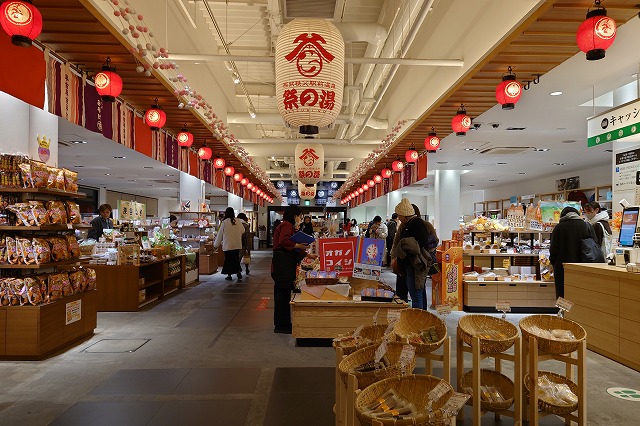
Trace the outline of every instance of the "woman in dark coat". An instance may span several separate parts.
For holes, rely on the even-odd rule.
[[[308,235],[313,236],[314,234],[312,221],[310,216],[304,216],[303,222],[300,226],[300,231]]]
[[[554,278],[556,290],[556,297],[564,297],[564,274],[563,263],[577,263],[581,262],[581,240],[590,237],[595,239],[595,233],[592,226],[583,220],[579,212],[574,207],[565,207],[562,211],[558,225],[556,225],[551,235],[550,256],[550,262],[554,268]]]
[[[305,251],[309,244],[296,243],[291,240],[303,213],[298,205],[290,205],[285,209],[282,222],[275,228],[273,238],[273,254],[271,268],[271,275],[274,282],[274,333],[280,333],[291,334],[292,328],[289,303],[291,298],[291,292],[295,286],[297,264],[305,257]]]

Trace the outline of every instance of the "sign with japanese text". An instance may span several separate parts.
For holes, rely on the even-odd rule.
[[[592,147],[640,133],[640,101],[636,100],[589,119],[587,124],[588,128],[588,147]]]
[[[452,310],[462,310],[462,276],[463,268],[462,253],[463,255],[462,247],[451,247],[444,252],[442,258],[442,284],[441,288],[442,294],[441,298],[442,304],[450,305]]]
[[[77,300],[70,302],[65,305],[65,325],[67,325],[79,321],[82,317],[81,312],[82,314],[81,300]]]
[[[357,237],[351,237],[349,238],[322,238],[318,240],[318,253],[320,261],[320,269],[326,271],[340,271],[340,275],[351,275],[354,267],[354,260],[356,249]]]
[[[298,181],[308,185],[318,183],[321,179],[324,172],[324,147],[320,144],[301,143],[296,145],[295,152],[295,171]]]
[[[287,204],[290,205],[299,205],[300,203],[300,198],[297,190],[293,189],[287,191]]]
[[[344,40],[338,29],[330,21],[318,19],[294,19],[281,29],[276,43],[275,56],[276,98],[280,115],[291,126],[310,126],[325,127],[334,122],[341,109],[344,83]]]
[[[310,185],[306,185],[298,180],[298,192],[300,199],[305,200],[309,200],[313,199],[316,195],[316,185],[314,184]]]
[[[146,205],[142,203],[138,203],[134,201],[130,201],[118,200],[118,219],[126,221],[133,220],[142,220],[146,219]]]
[[[379,239],[358,237],[356,253],[356,262],[354,266],[353,276],[357,278],[379,280],[381,275],[382,258],[385,253],[385,239]]]

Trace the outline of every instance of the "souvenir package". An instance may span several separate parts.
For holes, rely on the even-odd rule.
[[[74,192],[74,193],[78,191],[78,173],[67,169],[63,169],[65,186],[65,190],[69,192]]]
[[[378,418],[400,418],[405,419],[415,417],[418,413],[417,409],[415,405],[405,400],[392,389],[390,389],[374,401],[363,410],[365,413]]]
[[[3,306],[8,306],[10,302],[10,301],[8,297],[8,291],[5,285],[5,280],[7,279],[0,279],[0,305]]]
[[[79,293],[85,291],[86,287],[86,281],[84,272],[80,270],[76,270],[69,273],[69,280],[73,289],[74,294]]]
[[[6,245],[6,237],[2,235],[0,235],[0,264],[5,264],[9,263],[8,261]]]
[[[67,207],[67,211],[68,223],[76,224],[80,224],[81,222],[81,216],[80,209],[78,205],[78,204],[72,201],[67,201],[66,203]]]
[[[20,164],[25,163],[26,157],[22,155],[0,154],[0,186],[7,187],[20,187],[22,183]]]
[[[32,265],[36,263],[35,255],[31,240],[24,238],[20,237],[16,237],[16,245],[22,262],[27,265]]]
[[[35,226],[40,226],[49,224],[49,217],[48,212],[41,201],[29,201],[29,205],[30,205],[33,218]]]
[[[84,291],[90,291],[95,289],[96,287],[96,271],[92,268],[80,268],[84,271],[86,280],[86,290]]]
[[[42,303],[43,299],[40,286],[38,280],[32,277],[26,277],[24,280],[24,287],[27,291],[28,301],[30,304],[35,305]]]
[[[28,303],[28,296],[26,287],[24,285],[24,280],[20,278],[8,278],[7,283],[11,288],[15,300],[12,301],[11,305],[23,305]]]
[[[36,264],[40,265],[51,261],[51,252],[49,243],[46,239],[38,237],[34,237],[32,241],[33,250],[35,258]]]
[[[49,219],[51,224],[67,224],[67,214],[65,205],[63,201],[47,201],[47,208],[49,215]]]
[[[27,203],[17,203],[6,207],[7,209],[16,215],[16,226],[34,226],[36,222],[31,206]]]
[[[16,241],[13,237],[7,236],[5,240],[6,246],[6,257],[9,264],[18,264],[20,260],[16,243]]]
[[[37,281],[37,282],[40,288],[41,293],[44,301],[48,301],[49,299],[48,284],[47,276],[45,275],[38,275],[33,278]]]
[[[46,188],[49,180],[49,171],[48,167],[45,163],[31,160],[30,165],[31,163],[31,174],[33,186],[35,188]]]
[[[69,280],[68,274],[65,272],[60,273],[52,274],[48,275],[48,288],[50,295],[50,300],[53,301],[59,299],[64,296],[67,296],[73,294],[73,289]]]
[[[61,237],[47,237],[47,241],[49,242],[51,249],[51,260],[54,262],[62,261],[70,258],[66,239]]]
[[[547,376],[540,376],[538,379],[538,397],[544,401],[553,405],[559,406],[574,405],[578,403],[578,398],[571,390],[567,384],[561,383],[556,383],[549,380]]]
[[[15,288],[17,284],[21,284],[22,279],[19,283],[13,283],[17,278],[5,278],[0,282],[2,306],[15,306],[20,304],[21,297],[15,292]],[[21,285],[20,288],[21,291]]]
[[[80,251],[79,243],[74,235],[65,235],[65,237],[67,244],[68,251],[70,258],[73,258],[80,257],[81,252]]]
[[[31,164],[28,162],[24,162],[19,165],[21,176],[22,183],[24,188],[34,188],[34,181],[31,169]]]
[[[47,166],[48,174],[47,184],[47,188],[61,190],[65,190],[65,177],[63,169],[55,168],[57,167]]]

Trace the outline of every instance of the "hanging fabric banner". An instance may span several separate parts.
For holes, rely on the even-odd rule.
[[[427,177],[428,167],[428,154],[424,154],[426,155],[419,157],[419,158],[416,169],[417,169],[417,174],[416,181],[419,181],[426,178]]]
[[[113,139],[113,124],[112,120],[113,112],[113,103],[103,101],[93,85],[86,84],[83,91],[84,101],[83,99],[85,128],[94,132],[100,133],[105,137],[109,139]]]
[[[405,166],[401,173],[402,177],[401,183],[402,181],[402,187],[406,186],[411,185],[411,177],[414,166],[414,165],[410,163]]]
[[[201,178],[204,180],[203,175],[199,166],[199,162],[198,159],[197,154],[189,150],[188,154],[189,170],[189,174],[190,174],[196,177]]]
[[[0,67],[0,91],[7,93],[27,103],[39,108],[47,108],[44,104],[45,100],[45,85],[47,69],[47,64],[45,60],[45,54],[39,48],[32,48],[26,49],[12,44],[10,38],[4,31],[0,31],[0,57],[5,58],[5,66]]]
[[[49,89],[49,111],[75,124],[83,125],[83,121],[82,117],[83,111],[81,104],[83,100],[82,88],[82,79],[73,72],[68,64],[62,64],[53,58],[49,57],[47,61],[47,73],[51,79],[47,82]]]
[[[208,162],[204,161],[200,161],[200,167],[201,171],[200,175],[204,181],[208,183],[213,184],[212,168],[211,167]]]
[[[179,168],[179,156],[180,148],[177,143],[177,140],[173,137],[166,133],[164,133],[165,141],[165,152],[166,152],[165,156],[166,160],[165,163],[170,166],[175,168]]]
[[[134,111],[126,105],[117,99],[114,103],[114,114],[112,118],[113,128],[114,129],[113,140],[129,148],[134,148],[134,139],[135,135],[134,128]],[[165,160],[159,160],[163,162]]]
[[[382,189],[382,195],[386,195],[389,191],[390,184],[390,180],[389,178],[385,178],[384,180],[383,178]]]
[[[232,189],[231,186],[232,177],[230,176],[225,176],[224,179],[224,188],[227,192],[231,192]]]
[[[165,146],[165,140],[162,132],[151,132],[152,140],[152,158],[161,162],[165,163],[165,153],[166,155]]]

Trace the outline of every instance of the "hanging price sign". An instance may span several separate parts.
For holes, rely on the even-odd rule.
[[[384,339],[380,346],[376,349],[375,354],[374,361],[377,363],[382,359],[387,352],[388,348],[387,341],[385,340]]]
[[[380,310],[380,308],[378,308],[378,309],[374,315],[373,318],[373,325],[376,326],[378,322],[378,317]]]
[[[390,322],[398,321],[400,318],[401,312],[398,310],[388,310],[387,313],[387,321]]]
[[[451,388],[445,381],[440,381],[438,385],[431,390],[428,394],[428,398],[432,401],[437,401],[448,392]]]
[[[567,312],[569,312],[573,306],[573,302],[567,300],[561,297],[559,297],[556,302],[556,307]]]
[[[404,345],[400,355],[399,361],[400,365],[404,366],[408,366],[415,358],[415,347],[411,345]]]
[[[446,305],[438,305],[437,307],[436,305],[436,310],[439,315],[447,315],[451,313],[452,312],[451,307],[452,306]]]
[[[510,304],[507,302],[496,302],[496,307],[494,308],[498,311],[505,312],[509,312],[511,311]]]

